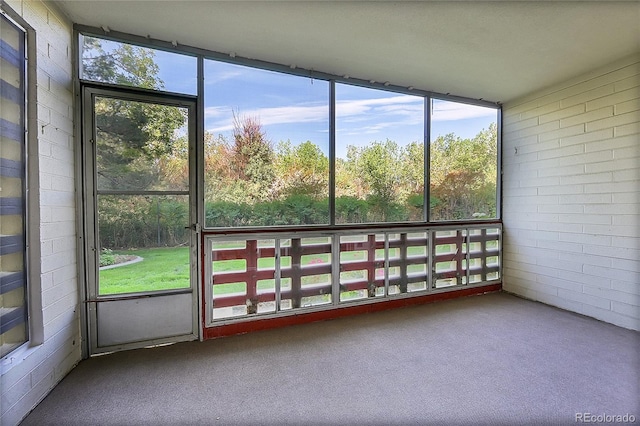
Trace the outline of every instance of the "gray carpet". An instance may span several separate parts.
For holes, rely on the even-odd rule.
[[[82,361],[25,420],[22,425],[179,425],[183,424],[240,425],[479,424],[575,424],[576,412],[597,415],[633,415],[639,423],[640,333],[502,293],[484,295],[213,340],[117,353]]]

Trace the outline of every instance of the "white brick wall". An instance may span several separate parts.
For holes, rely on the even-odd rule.
[[[503,148],[504,290],[631,329],[640,330],[640,55],[635,55],[556,86],[503,105]]]
[[[81,359],[78,286],[76,263],[75,195],[73,135],[72,32],[71,23],[49,4],[34,0],[24,1],[9,0],[6,4],[35,30],[37,42],[37,81],[29,84],[37,84],[37,105],[39,180],[41,259],[34,259],[40,263],[41,281],[35,284],[41,292],[42,310],[43,343],[15,352],[2,362],[2,374],[0,378],[1,402],[0,407],[1,413],[0,424],[8,426],[18,424]]]

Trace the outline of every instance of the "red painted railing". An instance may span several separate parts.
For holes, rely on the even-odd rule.
[[[410,293],[423,294],[434,291],[444,291],[464,286],[494,283],[500,281],[500,225],[483,225],[441,230],[386,231],[382,230],[326,234],[307,233],[293,238],[279,235],[268,237],[248,234],[230,237],[207,237],[209,272],[207,299],[208,325],[219,319],[227,320],[321,305],[340,305],[357,301],[382,299]],[[339,253],[332,253],[334,240]]]

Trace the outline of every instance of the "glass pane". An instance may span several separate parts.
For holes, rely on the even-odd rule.
[[[430,219],[434,221],[496,218],[497,184],[497,109],[434,99],[432,106],[432,113],[430,159]]]
[[[87,80],[129,86],[195,95],[197,91],[197,58],[192,56],[149,48],[88,36],[81,36],[82,50],[81,78]]]
[[[0,18],[0,98],[0,122],[1,126],[0,149],[0,358],[4,356],[28,340],[27,277],[25,266],[25,250],[26,244],[25,221],[26,210],[25,149],[25,62],[25,39],[23,31],[14,26],[3,14]]]
[[[424,162],[424,98],[343,84],[336,84],[336,223],[397,222],[423,220]]]
[[[329,132],[329,82],[208,60],[205,63],[205,188],[206,227],[328,224]]]
[[[190,263],[189,258],[190,230],[185,228],[189,222],[189,203],[188,196],[152,196],[98,195],[100,251],[99,294],[102,295],[186,288],[190,288]]]
[[[189,174],[188,160],[187,109],[171,106],[96,96],[95,105],[97,184],[98,190],[188,190]]]

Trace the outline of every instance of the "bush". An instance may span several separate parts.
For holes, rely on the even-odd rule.
[[[113,254],[112,250],[107,248],[103,248],[100,253],[99,261],[99,265],[100,267],[107,266],[115,264],[116,259],[116,255]]]
[[[216,227],[268,226],[291,225],[327,224],[329,220],[327,199],[317,200],[307,195],[295,194],[285,199],[258,203],[252,205],[235,203],[223,201],[206,203],[205,221],[207,226]]]
[[[130,196],[101,196],[99,200],[99,226],[100,246],[115,249],[120,249],[168,246],[178,246],[189,240],[189,230],[184,228],[189,225],[188,212],[188,204],[184,198],[169,196],[162,197]]]

